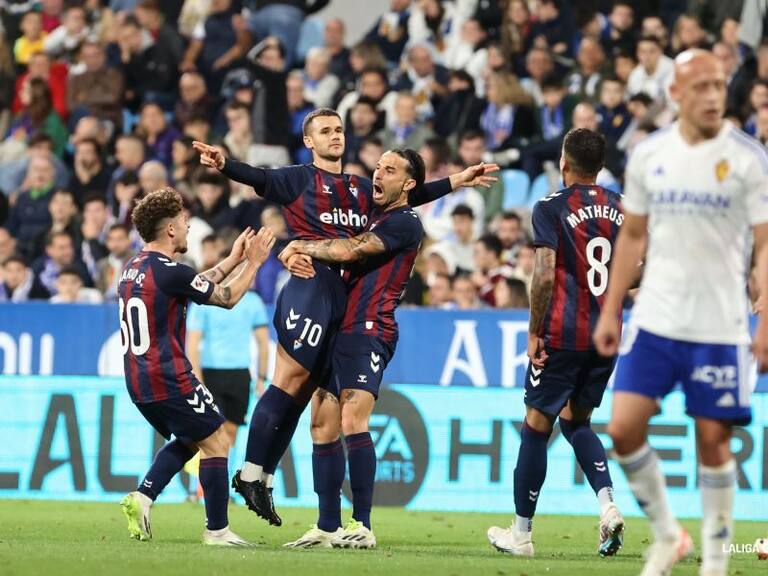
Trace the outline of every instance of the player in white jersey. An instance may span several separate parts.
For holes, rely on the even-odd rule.
[[[749,402],[754,379],[750,371],[747,292],[748,232],[752,228],[760,294],[768,295],[768,153],[759,143],[722,119],[726,94],[726,77],[718,60],[709,52],[693,49],[678,56],[671,94],[679,106],[679,121],[640,143],[628,162],[624,200],[625,220],[617,241],[606,300],[593,339],[603,355],[616,354],[621,334],[617,320],[623,298],[634,280],[647,243],[645,271],[634,310],[622,344],[614,388],[613,411],[608,430],[614,442],[615,457],[626,474],[632,493],[651,522],[654,535],[642,576],[668,575],[673,565],[693,551],[692,540],[670,512],[658,458],[647,442],[648,422],[658,410],[658,402],[679,382],[685,391],[687,413],[695,419],[700,485],[703,507],[701,576],[727,575],[727,552],[733,529],[732,515],[736,467],[729,445],[733,425],[751,421]],[[767,369],[768,325],[762,315],[751,346],[761,371]]]

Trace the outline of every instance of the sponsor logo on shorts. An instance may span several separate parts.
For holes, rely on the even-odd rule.
[[[356,382],[363,384],[367,384],[367,375],[363,374],[360,374],[358,377],[358,381]]]
[[[703,365],[695,368],[691,376],[691,380],[695,382],[701,382],[709,385],[714,389],[732,389],[737,387],[737,370],[736,366],[730,365],[721,366]]]

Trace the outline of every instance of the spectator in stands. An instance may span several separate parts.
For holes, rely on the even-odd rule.
[[[405,69],[400,75],[393,88],[397,92],[408,90],[414,95],[418,104],[417,109],[420,120],[430,120],[439,106],[441,98],[446,95],[449,73],[443,66],[435,63],[434,49],[428,44],[421,43],[412,45],[408,50],[407,65]]]
[[[56,294],[50,297],[50,302],[56,304],[67,303],[98,304],[103,301],[102,296],[97,289],[84,287],[78,268],[72,266],[68,266],[61,269],[56,279]]]
[[[95,280],[98,273],[98,261],[107,256],[108,252],[106,241],[110,227],[115,221],[114,217],[110,214],[104,199],[99,193],[94,193],[85,199],[83,210],[83,219],[81,227],[81,233],[82,241],[79,247],[79,253],[91,276]]]
[[[31,159],[38,156],[42,156],[53,163],[55,173],[54,182],[56,188],[63,188],[68,186],[70,179],[70,173],[63,161],[57,156],[53,154],[53,141],[49,135],[44,133],[38,133],[30,138],[26,152],[26,157],[21,158],[0,164],[0,190],[8,195],[15,195],[21,192],[28,172]]]
[[[637,66],[637,61],[633,53],[625,52],[621,52],[615,56],[613,60],[613,74],[626,84],[627,84],[632,73]]]
[[[247,105],[237,101],[228,104],[225,109],[225,114],[228,130],[222,140],[229,150],[232,157],[237,160],[242,161],[246,161],[248,157],[250,149],[253,143],[253,133],[251,125],[251,119],[250,110]]]
[[[426,175],[425,181],[430,181],[442,178],[448,176],[447,165],[451,155],[451,149],[445,141],[436,137],[427,141],[418,151],[425,163]]]
[[[16,75],[14,64],[13,57],[9,43],[5,34],[0,33],[0,138],[7,133],[10,120],[10,111],[14,96],[14,83]]]
[[[569,45],[572,23],[566,18],[566,14],[562,11],[561,0],[540,0],[531,32],[535,45],[549,50],[555,55],[568,55],[570,51]]]
[[[484,76],[488,58],[488,52],[486,43],[487,33],[476,19],[470,19],[462,24],[460,37],[449,45],[443,55],[443,65],[450,70],[465,70],[472,78],[476,87],[480,88],[478,96],[484,96]]]
[[[418,118],[416,97],[410,92],[405,91],[398,94],[395,106],[395,124],[390,128],[384,129],[379,135],[385,150],[400,148],[418,149],[430,138],[434,136],[430,128]]]
[[[24,259],[20,256],[13,255],[8,257],[3,261],[0,288],[0,303],[5,302],[25,302],[29,300],[47,300],[50,294],[40,282],[33,272],[28,268]]]
[[[753,136],[757,133],[756,120],[756,111],[762,107],[768,105],[768,80],[756,80],[749,93],[748,99],[744,106],[743,118],[745,118],[743,130]]]
[[[43,28],[46,32],[50,33],[62,24],[61,19],[65,5],[63,0],[40,0],[40,8],[42,16]]]
[[[707,40],[705,31],[702,28],[699,21],[695,16],[683,14],[676,20],[671,43],[672,53],[676,55],[688,49],[695,48],[700,48],[709,50],[711,46]]]
[[[478,296],[478,291],[470,276],[465,274],[459,274],[453,279],[451,289],[453,297],[454,305],[449,308],[457,310],[478,310],[484,307],[484,304]]]
[[[531,36],[532,25],[530,9],[526,0],[510,0],[506,4],[501,27],[501,45],[508,64],[508,68],[519,76],[525,72],[525,61],[533,40]]]
[[[183,128],[183,135],[188,136],[194,140],[205,141],[209,141],[211,132],[211,122],[207,117],[201,116],[192,116],[186,123]]]
[[[16,63],[24,66],[28,64],[33,54],[44,51],[44,44],[47,34],[43,29],[42,24],[42,18],[40,13],[35,11],[29,11],[24,14],[21,20],[21,26],[22,36],[16,39],[14,46],[14,55]]]
[[[132,227],[131,214],[141,194],[141,189],[137,173],[133,171],[125,171],[118,177],[114,183],[114,195],[112,207],[112,214],[116,218],[116,222],[124,225],[128,227]]]
[[[597,108],[597,112],[600,119],[599,130],[609,141],[616,145],[630,124],[632,117],[624,101],[625,85],[616,76],[608,76],[603,81],[600,90],[600,104]]]
[[[501,260],[508,263],[515,267],[519,251],[526,241],[522,220],[519,214],[513,211],[508,211],[501,214],[496,233],[502,245],[502,253]]]
[[[435,308],[445,308],[450,306],[453,301],[453,297],[451,289],[451,277],[443,273],[439,273],[434,275],[429,286],[428,295],[428,306]]]
[[[79,142],[75,147],[74,166],[74,171],[69,187],[75,196],[77,203],[82,206],[85,197],[90,193],[96,193],[106,198],[105,194],[111,180],[111,169],[103,162],[101,146],[95,139],[86,139]]]
[[[307,54],[303,73],[304,83],[304,96],[306,100],[312,103],[317,107],[329,107],[333,102],[334,97],[340,86],[340,80],[330,72],[330,65],[331,57],[329,52],[323,48],[316,47],[310,49]]]
[[[467,272],[471,273],[474,269],[473,250],[474,242],[476,238],[475,233],[475,217],[471,208],[463,204],[459,204],[452,209],[451,216],[453,227],[453,232],[444,242],[448,250],[451,250],[454,256],[457,269],[461,272]]]
[[[251,36],[245,26],[243,16],[234,9],[232,0],[212,0],[209,15],[194,28],[191,40],[180,65],[182,71],[200,70],[213,94],[218,94],[226,73],[241,62],[251,45]]]
[[[485,208],[483,197],[475,188],[462,187],[451,194],[419,207],[417,209],[421,216],[425,232],[431,239],[439,241],[448,239],[453,232],[453,223],[452,212],[459,205],[464,205],[470,208],[474,216],[473,225],[473,234],[475,238],[480,237],[484,228]]]
[[[248,27],[256,40],[261,40],[266,37],[273,36],[277,38],[286,49],[285,59],[288,66],[292,66],[296,59],[296,49],[299,43],[299,35],[302,23],[305,17],[318,11],[325,7],[331,0],[319,0],[309,3],[304,0],[244,0],[244,4],[251,9],[248,19]]]
[[[85,265],[77,258],[72,237],[67,232],[62,231],[49,234],[45,249],[45,254],[37,259],[32,265],[32,269],[41,284],[53,295],[58,293],[57,279],[63,269],[71,266],[75,268],[85,286],[93,286],[92,279]]]
[[[512,278],[515,270],[508,264],[502,261],[502,255],[503,247],[498,237],[492,234],[485,234],[476,241],[474,249],[474,272],[471,279],[478,291],[478,296],[482,301],[491,306],[495,306],[494,286],[506,278]]]
[[[519,249],[515,263],[513,275],[517,279],[522,280],[527,288],[529,295],[532,282],[535,263],[535,245],[531,242],[525,242]]]
[[[486,135],[486,147],[493,152],[505,151],[526,144],[534,134],[535,126],[534,116],[531,106],[531,98],[521,87],[513,75],[506,73],[493,73],[489,79],[487,95],[487,103],[482,114],[480,124]],[[519,157],[519,152],[515,155],[509,155],[506,162],[499,158],[505,166],[514,163]]]
[[[349,74],[345,77],[340,77],[343,83],[343,87],[341,93],[344,95],[355,90],[357,82],[364,71],[373,69],[382,70],[387,70],[388,63],[381,50],[378,45],[370,41],[362,41],[351,48],[349,58],[349,65],[350,69]]]
[[[156,42],[161,50],[170,54],[176,63],[180,63],[184,54],[184,42],[177,30],[174,23],[166,21],[162,12],[160,0],[141,0],[137,5],[134,13],[137,20],[144,30],[148,31]]]
[[[67,91],[67,103],[72,116],[69,122],[73,123],[81,117],[88,115],[112,122],[113,126],[118,127],[122,125],[122,104],[125,88],[123,75],[118,69],[106,66],[106,52],[102,45],[96,42],[85,41],[80,50],[80,60],[84,67],[79,73],[71,72],[68,80]]]
[[[74,148],[80,141],[88,139],[93,139],[102,147],[106,146],[110,140],[111,132],[107,123],[103,122],[96,117],[91,115],[79,118],[69,139],[67,152],[74,152]]]
[[[366,173],[367,177],[372,178],[377,164],[381,156],[385,151],[380,139],[376,137],[369,137],[362,141],[358,154],[359,159],[362,166]]]
[[[663,50],[666,53],[669,47],[670,40],[669,35],[669,31],[665,25],[661,17],[657,15],[649,15],[642,19],[641,30],[641,36],[654,36],[659,39]]]
[[[141,107],[140,119],[137,128],[137,132],[145,141],[151,156],[162,163],[169,168],[173,159],[171,154],[173,142],[180,134],[176,128],[168,123],[164,112],[158,103],[148,102]]]
[[[382,129],[386,126],[391,126],[395,120],[394,108],[397,95],[395,91],[390,92],[386,69],[366,69],[360,75],[358,86],[357,90],[349,93],[343,98],[337,107],[337,111],[343,120],[347,122],[350,109],[359,98],[364,96],[376,103],[376,108],[379,114],[379,118],[376,125],[376,129]]]
[[[711,34],[715,34],[719,32],[724,22],[728,20],[737,21],[740,17],[743,4],[742,0],[736,0],[728,2],[723,2],[719,0],[688,0],[687,5],[687,12],[691,15],[697,18],[703,28]]]
[[[216,107],[216,99],[212,96],[210,92],[216,93],[215,87],[210,91],[203,76],[199,72],[189,71],[183,74],[179,80],[179,90],[180,98],[176,103],[174,109],[174,116],[177,126],[182,127],[193,117],[198,116],[210,118]]]
[[[286,84],[287,103],[291,118],[291,140],[289,146],[289,153],[294,164],[304,164],[312,162],[312,152],[303,145],[303,123],[305,118],[315,107],[304,98],[305,90],[303,74],[294,70],[287,76]],[[345,155],[349,150],[349,142],[347,141],[345,149]]]
[[[408,23],[409,43],[427,43],[434,47],[439,57],[444,57],[447,47],[455,44],[464,17],[456,12],[454,3],[446,3],[439,0],[418,0],[412,7]]]
[[[58,156],[62,155],[67,139],[67,131],[61,118],[53,107],[50,90],[45,81],[39,78],[32,78],[21,87],[20,99],[22,104],[22,109],[13,121],[10,130],[13,138],[24,140],[40,132],[48,134],[53,142],[53,150]]]
[[[168,173],[166,167],[160,162],[156,160],[151,160],[142,165],[138,172],[139,181],[143,195],[149,194],[151,192],[168,186],[169,182]]]
[[[192,145],[193,139],[187,136],[178,136],[174,141],[172,147],[172,160],[171,177],[175,188],[184,195],[191,197],[195,195],[194,187],[198,177],[204,170],[199,161],[199,155],[194,149]]]
[[[345,157],[347,162],[355,162],[358,157],[360,149],[364,140],[370,137],[375,133],[375,129],[378,119],[375,102],[369,98],[365,97],[360,97],[351,108],[349,120],[346,125],[345,138]]]
[[[87,21],[87,14],[84,6],[77,4],[67,6],[64,12],[61,25],[48,34],[44,41],[44,51],[54,59],[63,60],[73,64],[77,54],[83,42],[91,36],[93,32]]]
[[[10,231],[7,228],[0,226],[0,262],[4,262],[8,258],[17,253],[16,249],[17,243],[15,237],[11,235]]]
[[[642,36],[638,42],[637,49],[637,58],[639,63],[631,73],[627,84],[627,88],[630,95],[644,92],[657,101],[669,101],[668,92],[674,76],[674,63],[672,59],[663,54],[661,43],[655,36]]]
[[[758,108],[755,117],[755,125],[756,129],[755,136],[759,141],[765,145],[768,141],[768,105],[765,105]]]
[[[79,242],[80,237],[80,221],[78,217],[78,208],[72,191],[61,189],[63,190],[55,190],[52,194],[48,206],[48,212],[50,216],[50,225],[44,230],[39,233],[34,242],[34,246],[29,255],[32,261],[43,255],[48,238],[51,233],[64,232],[68,233],[75,240],[76,246]]]
[[[192,208],[192,214],[202,219],[212,228],[217,231],[234,224],[234,214],[229,205],[230,192],[228,180],[220,174],[203,174],[198,180],[196,188],[197,196]]]
[[[43,156],[35,156],[30,159],[27,175],[23,186],[23,190],[18,196],[9,217],[8,228],[18,241],[20,253],[29,257],[34,249],[34,241],[40,233],[47,229],[50,224],[50,217],[48,211],[48,205],[54,189],[54,166],[50,159]]]
[[[473,78],[463,70],[455,70],[450,73],[447,94],[442,100],[438,109],[433,123],[435,132],[441,136],[446,137],[459,135],[467,131],[479,129],[480,119],[485,102],[477,96]]]
[[[635,13],[631,2],[627,0],[621,0],[614,3],[608,17],[608,25],[602,38],[603,45],[607,54],[613,54],[617,52],[633,52],[635,47],[635,41],[636,37],[634,27]]]
[[[33,53],[30,58],[26,72],[17,77],[15,85],[12,112],[15,114],[21,111],[22,107],[21,96],[22,89],[30,80],[35,78],[43,80],[49,86],[53,107],[62,119],[66,119],[68,115],[67,100],[67,82],[68,70],[65,64],[58,62],[53,62],[48,55],[43,52]]]
[[[461,134],[459,138],[458,151],[458,155],[462,169],[478,164],[484,161],[487,151],[485,145],[485,141],[484,134],[478,130],[471,130]],[[500,179],[487,188],[481,187],[473,188],[484,198],[485,214],[485,223],[490,222],[497,214],[501,212],[504,194],[504,185],[501,179]]]
[[[568,77],[568,92],[582,99],[597,100],[598,90],[606,60],[605,54],[601,45],[595,38],[583,37],[579,45],[576,60],[577,64],[575,69]]]
[[[260,268],[255,281],[256,292],[260,295],[265,304],[273,304],[281,288],[288,278],[287,272],[282,266],[277,258],[280,251],[289,242],[290,238],[282,211],[274,205],[269,205],[261,212],[261,225],[270,229],[277,238],[275,247],[270,256]]]
[[[529,309],[529,303],[528,290],[524,281],[516,278],[504,278],[494,286],[494,292],[495,308],[504,309]]]
[[[379,17],[365,38],[376,43],[387,60],[393,66],[397,65],[409,39],[408,32],[408,21],[410,17],[409,8],[412,0],[390,0],[390,9]]]
[[[349,61],[350,51],[345,45],[345,25],[342,19],[336,18],[332,18],[325,23],[324,34],[324,46],[330,56],[329,72],[341,80],[345,79],[350,74],[351,70]]]
[[[97,265],[96,286],[103,295],[105,300],[113,301],[118,298],[117,288],[122,270],[125,265],[135,254],[131,247],[130,229],[125,225],[116,223],[111,225],[106,240],[106,246],[108,250],[108,255],[100,259]]]
[[[115,158],[117,165],[113,171],[109,190],[107,195],[109,202],[113,202],[114,184],[125,172],[137,172],[144,162],[146,154],[146,150],[144,142],[140,137],[134,134],[124,134],[117,137],[115,145]]]
[[[143,29],[135,16],[131,15],[124,18],[117,34],[117,40],[120,56],[120,60],[127,88],[125,92],[125,103],[131,111],[136,112],[143,102],[155,101],[161,104],[164,109],[172,110],[175,100],[175,90],[178,61],[174,57],[173,53],[153,38],[149,31]]]

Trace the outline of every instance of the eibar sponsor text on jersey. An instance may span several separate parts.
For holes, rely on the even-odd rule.
[[[364,228],[368,222],[368,216],[359,214],[350,209],[344,210],[335,207],[332,212],[324,212],[320,214],[320,220],[325,224],[330,224],[348,226],[352,226],[358,228]]]

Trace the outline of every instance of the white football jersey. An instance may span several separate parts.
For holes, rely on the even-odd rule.
[[[627,213],[648,216],[649,234],[644,276],[632,315],[633,323],[640,328],[663,337],[684,341],[719,344],[745,344],[749,342],[747,279],[751,249],[751,225],[768,222],[768,151],[759,143],[726,121],[716,137],[691,146],[684,140],[676,123],[651,135],[639,144],[630,158],[626,173],[624,208]]]

